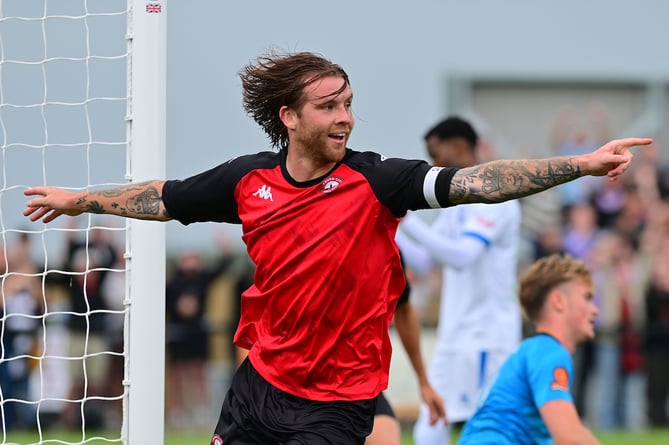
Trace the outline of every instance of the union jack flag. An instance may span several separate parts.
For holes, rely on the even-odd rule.
[[[147,3],[146,6],[146,12],[149,13],[160,13],[162,8],[160,3]]]

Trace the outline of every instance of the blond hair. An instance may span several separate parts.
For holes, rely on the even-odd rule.
[[[591,271],[585,263],[568,255],[552,254],[552,255],[541,258],[529,266],[520,278],[520,302],[527,318],[532,322],[536,322],[539,315],[550,292],[558,286],[571,281],[579,279],[593,287],[593,283]]]

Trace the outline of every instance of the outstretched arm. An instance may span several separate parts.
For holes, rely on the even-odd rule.
[[[446,419],[446,414],[443,400],[430,384],[425,371],[420,346],[420,324],[417,312],[410,302],[406,302],[398,305],[395,314],[395,327],[399,335],[414,370],[418,378],[421,395],[422,400],[426,403],[430,411],[430,423],[434,424],[441,418]]]
[[[74,216],[85,213],[108,214],[137,219],[163,221],[171,220],[164,207],[161,196],[164,180],[155,180],[141,183],[130,184],[107,190],[74,192],[65,190],[57,187],[43,186],[27,189],[23,194],[34,197],[27,202],[27,208],[22,213],[33,221],[41,219],[45,224],[64,214]]]
[[[477,202],[492,203],[528,196],[587,175],[598,176],[606,175],[613,181],[628,168],[633,158],[630,147],[652,144],[652,138],[628,138],[609,142],[593,152],[578,156],[553,157],[544,159],[498,160],[458,170],[453,177],[450,184],[449,198],[452,203],[457,204]]]

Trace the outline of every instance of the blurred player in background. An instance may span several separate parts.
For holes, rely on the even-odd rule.
[[[185,180],[154,180],[103,190],[72,191],[50,186],[29,187],[24,193],[30,197],[23,215],[48,223],[62,214],[74,216],[87,212],[158,221],[177,220],[184,224],[209,221],[242,224],[242,237],[256,269],[253,284],[243,295],[241,319],[234,343],[250,349],[248,357],[236,371],[224,402],[211,444],[363,444],[372,429],[376,398],[387,386],[392,348],[388,332],[398,299],[406,284],[395,239],[397,225],[407,211],[479,202],[494,203],[527,196],[586,175],[608,176],[613,180],[626,171],[633,158],[630,147],[650,144],[652,139],[634,138],[611,141],[588,155],[528,160],[494,161],[463,169],[433,167],[424,161],[387,158],[375,152],[359,152],[346,147],[355,122],[352,110],[353,93],[345,70],[314,52],[284,53],[267,52],[240,70],[244,107],[267,134],[277,152],[266,151],[235,158]]]
[[[537,334],[523,341],[520,347],[504,364],[481,405],[463,429],[458,445],[492,444],[499,445],[550,445],[567,445],[572,444],[595,445],[600,443],[589,430],[582,424],[571,395],[571,386],[573,379],[573,367],[572,356],[578,344],[594,338],[594,324],[598,311],[593,301],[594,286],[590,271],[582,261],[567,255],[554,254],[540,259],[530,266],[521,278],[520,287],[520,300],[527,317],[535,324]]]
[[[445,402],[450,424],[465,421],[473,414],[480,391],[496,373],[503,362],[520,343],[522,320],[516,294],[517,267],[520,232],[521,210],[517,199],[497,204],[477,204],[441,209],[433,223],[429,225],[421,218],[414,214],[407,215],[401,224],[396,239],[406,258],[407,263],[415,270],[426,272],[436,265],[441,266],[443,279],[436,342],[429,368],[429,378]],[[458,117],[452,116],[445,119],[429,130],[425,137],[428,154],[434,166],[466,168],[477,164],[478,135],[470,123]],[[444,445],[450,443],[450,426],[446,423],[433,423],[427,406],[423,405],[414,428],[414,440],[417,445]]]

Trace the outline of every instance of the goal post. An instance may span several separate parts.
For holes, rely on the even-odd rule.
[[[134,220],[128,220],[126,242],[128,314],[126,338],[127,349],[125,382],[127,401],[124,411],[123,439],[129,445],[164,442],[165,297],[165,228],[163,223]],[[129,0],[128,21],[128,143],[128,180],[134,183],[165,177],[166,113],[166,2]]]
[[[166,177],[166,0],[0,0],[0,444],[23,443],[110,443],[128,445],[164,443],[165,369],[165,224],[90,214],[75,217],[61,216],[51,223],[31,222],[22,214],[28,199],[23,192],[30,187],[48,185],[76,191],[101,189]]]

